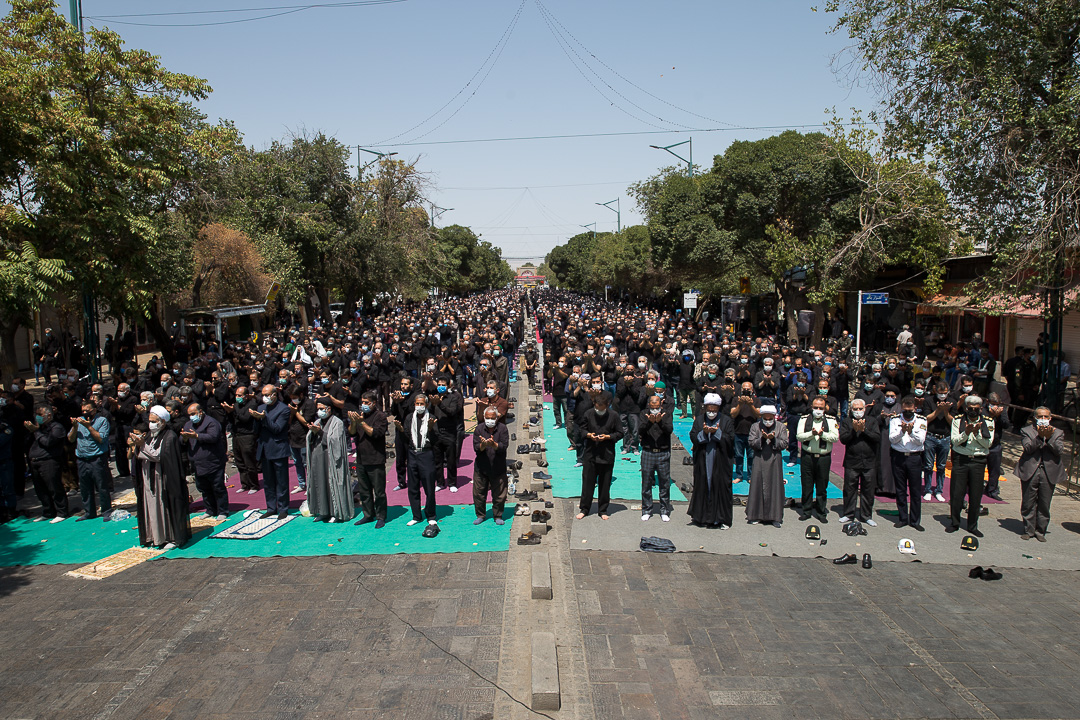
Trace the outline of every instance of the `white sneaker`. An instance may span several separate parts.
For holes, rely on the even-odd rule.
[[[50,524],[54,524],[57,523],[62,522],[65,518],[57,516],[49,520]]]
[[[663,522],[669,522],[670,520],[670,516],[666,514],[661,514],[661,518]]]
[[[946,500],[943,495],[943,494],[939,492],[935,495],[935,499],[939,502],[946,502]]]
[[[247,494],[252,495],[256,493],[257,491],[258,490],[251,489],[247,491]]]
[[[841,524],[850,522],[850,517],[846,516],[840,516],[839,521]]]
[[[721,524],[720,526],[720,530],[726,530],[730,529],[730,526],[725,524]],[[756,524],[758,523],[753,523]]]
[[[877,527],[877,525],[876,521],[871,518],[865,521],[865,524],[872,527]]]
[[[642,521],[648,521],[651,517],[651,515],[646,513],[641,516]]]
[[[457,493],[459,489],[456,485],[454,486],[450,486],[448,490],[452,493]]]
[[[161,548],[165,551],[168,551],[176,548],[178,546],[174,543],[170,542],[165,545]]]
[[[413,519],[412,519],[405,524],[408,526],[412,526],[419,523],[420,521]]]
[[[926,502],[930,502],[932,499],[932,495],[928,491],[923,497],[923,501]]]

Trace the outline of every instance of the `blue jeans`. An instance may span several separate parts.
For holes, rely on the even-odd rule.
[[[298,480],[298,484],[302,489],[306,489],[306,467],[305,458],[306,448],[302,447],[298,448],[294,447],[290,447],[290,452],[296,471]]]
[[[949,437],[940,438],[927,434],[924,444],[923,469],[923,494],[932,492],[937,493],[943,492],[946,464],[948,460],[951,448],[951,441]],[[937,473],[936,483],[932,483],[934,476],[935,464]]]
[[[740,434],[735,434],[734,450],[735,454],[734,469],[734,477],[736,481],[746,480],[749,481],[752,474],[752,469],[754,458],[754,450],[749,444],[748,439],[748,435]],[[743,460],[745,455],[746,461],[746,468],[745,477],[743,474]]]

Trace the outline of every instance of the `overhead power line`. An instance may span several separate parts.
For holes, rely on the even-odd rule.
[[[292,14],[314,9],[336,9],[401,3],[407,0],[348,0],[344,2],[322,3],[315,3],[303,5],[250,7],[246,8],[188,11],[180,11],[84,16],[85,20],[104,22],[115,24],[148,27],[202,27],[235,24],[263,20]],[[209,22],[189,23],[170,23],[134,22],[123,18],[147,18],[158,17],[230,14],[264,12],[269,14],[252,17]]]
[[[590,133],[482,138],[402,143],[368,143],[367,147],[396,147],[441,145],[542,140],[585,138],[697,133],[714,132],[729,132],[739,130],[784,130],[788,129],[825,128],[823,123],[807,124],[776,125],[764,126],[744,126],[709,128],[696,128],[684,130],[652,130],[617,132]],[[842,123],[844,127],[873,125],[881,125],[877,123],[863,121],[855,123]]]

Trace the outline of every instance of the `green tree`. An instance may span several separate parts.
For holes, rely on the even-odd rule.
[[[432,277],[432,284],[445,288],[449,294],[461,295],[480,290],[500,288],[513,281],[515,273],[506,261],[502,259],[501,250],[487,241],[483,241],[469,228],[457,224],[437,229],[440,258],[436,274]]]
[[[554,283],[560,287],[578,291],[587,292],[595,289],[595,280],[593,276],[593,253],[598,241],[610,233],[599,233],[588,232],[578,234],[570,238],[567,243],[556,247],[547,254],[544,264],[550,269]]]
[[[48,280],[70,296],[92,291],[113,315],[142,317],[167,355],[172,346],[156,313],[157,299],[186,286],[190,279],[190,241],[169,232],[170,214],[184,198],[204,162],[232,151],[238,137],[228,124],[210,125],[192,103],[205,98],[211,90],[204,80],[166,70],[150,52],[125,49],[121,38],[108,30],[92,29],[84,36],[72,29],[49,0],[12,0],[11,10],[0,22],[0,203],[4,208],[0,237],[6,255],[29,244],[37,258],[63,258],[71,278],[59,274]]]
[[[966,290],[986,303],[1019,297],[1051,319],[1051,348],[1060,332],[1062,289],[1075,262],[1080,202],[1080,3],[1055,0],[968,0],[946,3],[924,0],[893,3],[880,0],[832,0],[824,7],[838,15],[834,30],[849,35],[854,69],[872,80],[884,103],[885,143],[892,152],[933,160],[964,226],[994,256],[994,269]],[[1046,357],[1043,367],[1056,369],[1049,375],[1048,391],[1054,393],[1057,363]]]

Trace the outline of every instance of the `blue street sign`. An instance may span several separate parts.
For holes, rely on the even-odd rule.
[[[877,305],[887,305],[889,302],[889,293],[885,292],[867,293],[863,292],[861,296],[862,300],[862,304]]]

